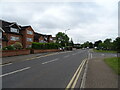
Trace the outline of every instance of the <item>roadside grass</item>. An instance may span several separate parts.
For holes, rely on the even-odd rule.
[[[120,74],[120,57],[114,57],[110,58],[105,58],[104,60],[107,65],[108,63],[108,67],[109,65],[119,76]]]
[[[99,50],[93,49],[94,52],[98,52],[107,53],[117,53],[117,51],[113,51],[103,50]]]

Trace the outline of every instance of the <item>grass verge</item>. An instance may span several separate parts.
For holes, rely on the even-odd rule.
[[[107,65],[108,63],[108,67],[109,65],[119,76],[120,74],[120,56],[119,58],[117,57],[114,57],[110,58],[105,58],[104,60]]]
[[[117,53],[117,51],[113,51],[101,50],[97,50],[95,49],[92,51],[97,52],[108,53]]]

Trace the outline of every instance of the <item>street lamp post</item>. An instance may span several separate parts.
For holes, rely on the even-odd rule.
[[[66,33],[66,31],[67,31],[71,29],[67,29],[67,30],[65,30],[65,35]],[[65,43],[65,48],[66,46],[66,41]]]
[[[71,29],[67,29],[67,30],[65,30],[65,35],[66,33],[66,31],[67,31]]]

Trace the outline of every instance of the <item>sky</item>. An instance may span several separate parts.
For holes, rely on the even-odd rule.
[[[0,19],[11,22],[15,22],[19,24],[20,25],[26,26],[27,25],[31,25],[35,32],[37,32],[43,34],[49,34],[53,36],[54,36],[59,32],[65,32],[65,30],[69,29],[71,30],[66,31],[66,33],[74,42],[75,43],[83,43],[87,41],[94,42],[98,40],[105,40],[106,38],[110,38],[115,39],[118,35],[118,0],[75,0],[66,0],[62,1],[48,0],[44,1],[38,0],[1,0],[0,3]]]

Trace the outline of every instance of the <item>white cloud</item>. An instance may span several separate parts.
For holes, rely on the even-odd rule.
[[[118,0],[115,0],[114,2],[111,0],[104,0],[106,1],[100,0],[92,0],[92,2],[36,2],[32,3],[28,2],[26,4],[24,0],[24,2],[15,2],[15,0],[11,4],[10,2],[6,0],[7,1],[0,4],[1,11],[0,15],[4,21],[5,20],[19,23],[17,24],[26,25],[31,25],[34,29],[36,31],[40,33],[48,34],[52,34],[54,36],[58,31],[65,32],[63,31],[69,28],[72,30],[66,32],[76,43],[78,42],[82,43],[86,41],[90,41],[95,42],[93,41],[101,39],[103,40],[106,38],[113,38],[117,37],[118,29],[117,23],[118,21],[118,8],[117,3],[118,5]],[[85,0],[87,1],[89,0]]]

